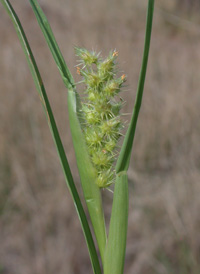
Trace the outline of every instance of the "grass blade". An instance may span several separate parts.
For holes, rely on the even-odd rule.
[[[124,140],[116,166],[116,179],[111,217],[108,240],[105,253],[104,274],[111,274],[109,273],[122,274],[123,272],[126,245],[126,241],[128,221],[128,185],[127,172],[129,165],[132,147],[136,128],[137,121],[139,113],[142,100],[145,79],[148,59],[152,26],[154,4],[154,0],[149,0],[148,7],[146,29],[145,41],[143,57],[142,65],[140,75],[137,92],[135,104],[130,124]]]
[[[148,59],[150,44],[152,26],[153,16],[154,4],[154,0],[149,0],[148,5],[147,17],[146,28],[145,41],[144,48],[142,65],[138,85],[136,98],[132,116],[131,121],[124,140],[119,156],[116,166],[116,172],[126,171],[128,170],[131,154],[134,139],[137,122],[140,109],[142,100],[147,67]]]
[[[67,88],[70,89],[75,87],[74,80],[68,68],[61,52],[55,38],[50,25],[38,2],[35,0],[29,0],[39,25],[42,31],[46,41],[49,47],[55,61],[62,77],[64,83]]]
[[[74,85],[74,81],[71,75],[58,46],[53,33],[51,29],[50,25],[37,0],[29,0],[39,25],[43,33],[47,43],[58,67],[62,77],[65,84],[68,89],[68,108],[71,132],[76,156],[77,163],[81,180],[84,195],[97,241],[99,248],[102,260],[103,262],[104,253],[106,242],[106,236],[105,223],[102,205],[101,195],[100,191],[98,187],[95,183],[96,177],[93,171],[93,169],[88,152],[86,148],[84,139],[81,128],[79,106],[79,97]]]
[[[95,274],[100,274],[101,271],[95,247],[91,233],[84,210],[74,183],[70,168],[68,162],[59,134],[53,114],[51,108],[44,86],[32,52],[25,34],[20,22],[12,6],[8,0],[1,0],[2,3],[9,15],[13,23],[17,33],[28,62],[33,78],[41,100],[47,119],[54,141],[57,149],[67,184],[69,188],[71,194],[81,223],[86,240],[88,247],[93,269]]]

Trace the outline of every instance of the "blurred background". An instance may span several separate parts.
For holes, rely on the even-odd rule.
[[[138,124],[129,174],[130,206],[129,224],[125,273],[130,274],[200,274],[200,268],[200,144],[200,91],[200,0],[157,0],[155,4],[155,13],[149,62],[143,102]],[[51,274],[60,273],[79,274],[92,273],[85,242],[71,197],[65,183],[59,161],[39,99],[22,50],[12,24],[1,4],[0,7],[0,194],[0,274]],[[39,0],[49,20],[66,61],[76,80],[80,80],[76,75],[76,57],[74,53],[74,46],[81,46],[101,52],[106,57],[111,49],[118,49],[120,72],[128,74],[127,86],[121,96],[127,101],[123,113],[131,113],[134,102],[143,49],[147,0],[56,0]],[[11,1],[21,20],[39,66],[53,109],[75,179],[78,185],[79,181],[69,128],[67,113],[67,93],[28,2],[24,0]],[[103,193],[106,215],[108,219],[113,194],[104,189]],[[125,119],[129,121],[130,114]]]

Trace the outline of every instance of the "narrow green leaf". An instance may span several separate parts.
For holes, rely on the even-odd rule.
[[[61,75],[65,85],[67,88],[71,88],[75,87],[73,78],[66,64],[62,54],[57,43],[53,33],[50,25],[37,0],[29,0],[39,25],[42,31],[44,36],[53,56]]]
[[[105,247],[106,243],[106,234],[102,203],[100,190],[96,184],[95,185],[96,176],[92,165],[86,148],[84,139],[81,128],[79,106],[78,98],[79,98],[74,85],[74,81],[71,75],[58,46],[48,21],[37,1],[38,0],[29,0],[39,25],[43,33],[47,43],[51,51],[55,61],[58,67],[65,84],[68,89],[68,109],[69,115],[70,125],[77,163],[84,195],[87,205],[93,227],[99,248],[102,260],[103,260]]]
[[[114,196],[110,223],[108,241],[106,248],[104,262],[104,274],[109,274],[113,273],[116,274],[123,274],[126,245],[127,232],[128,220],[128,183],[127,176],[126,172],[122,172],[117,174],[114,192]]]
[[[76,188],[73,179],[71,172],[65,152],[59,134],[53,114],[51,108],[44,86],[37,66],[26,36],[19,20],[12,6],[8,0],[1,0],[2,3],[9,15],[13,23],[17,33],[28,62],[33,78],[41,100],[47,119],[54,141],[59,155],[65,178],[71,194],[79,217],[86,240],[88,247],[94,273],[99,274],[101,273],[101,271],[95,247],[91,233],[84,210],[82,205]]]
[[[153,16],[154,4],[154,0],[149,0],[148,5],[147,19],[146,26],[145,42],[144,47],[143,58],[141,70],[138,85],[136,98],[132,116],[131,121],[124,140],[119,156],[116,166],[116,172],[127,171],[129,166],[132,148],[134,139],[137,122],[140,109],[143,95],[144,86],[146,74],[148,59],[150,44],[152,26]]]
[[[126,244],[127,229],[128,217],[128,182],[126,173],[128,169],[130,160],[131,153],[135,132],[137,121],[142,100],[145,79],[147,66],[150,43],[153,16],[154,0],[149,0],[148,7],[146,29],[145,41],[143,57],[142,65],[140,75],[137,92],[135,104],[130,124],[124,140],[116,166],[116,174],[117,174],[114,193],[114,197],[112,209],[110,225],[108,238],[108,242],[106,248],[104,262],[104,274],[108,274],[112,273],[119,274],[123,274],[124,263]]]

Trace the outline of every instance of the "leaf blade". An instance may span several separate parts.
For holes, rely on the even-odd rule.
[[[149,0],[148,7],[146,28],[145,41],[142,65],[140,75],[137,92],[135,104],[130,124],[124,140],[116,166],[116,180],[114,192],[114,197],[111,216],[108,239],[105,254],[104,274],[108,274],[112,273],[119,274],[123,274],[126,244],[126,240],[128,224],[128,183],[127,172],[129,165],[133,143],[136,127],[138,117],[142,100],[145,79],[147,66],[150,43],[153,16],[154,0]]]
[[[131,119],[131,121],[124,139],[124,141],[119,155],[116,166],[116,172],[118,173],[123,171],[127,171],[129,166],[132,149],[135,133],[138,117],[141,105],[143,94],[145,80],[148,60],[150,45],[152,26],[153,18],[154,4],[154,0],[149,0],[148,5],[147,18],[146,23],[146,27],[145,40],[144,47],[142,64],[140,74],[138,85],[136,98],[134,107]]]
[[[75,186],[71,172],[65,152],[63,147],[52,111],[42,80],[36,63],[30,47],[27,39],[18,17],[17,16],[12,6],[8,0],[1,0],[3,5],[11,19],[12,20],[20,41],[25,54],[37,89],[41,100],[53,138],[57,149],[63,170],[66,181],[75,204],[76,209],[81,223],[88,247],[93,269],[95,274],[101,274],[100,264],[99,263],[98,258],[92,236],[82,204]]]
[[[43,12],[39,4],[36,0],[29,0],[30,3],[39,25],[42,31],[46,41],[49,47],[54,59],[61,74],[64,83],[67,88],[73,88],[75,87],[74,80],[68,68],[61,52],[55,38],[50,25],[47,18]]]

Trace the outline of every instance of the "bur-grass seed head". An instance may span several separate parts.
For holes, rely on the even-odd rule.
[[[120,115],[120,111],[123,103],[117,98],[123,84],[126,80],[124,73],[121,77],[117,78],[116,73],[116,60],[118,53],[116,50],[112,51],[106,59],[102,59],[99,55],[82,48],[75,48],[76,53],[79,58],[80,63],[77,69],[77,73],[83,77],[83,82],[86,85],[85,96],[82,101],[82,112],[84,116],[83,131],[91,160],[92,163],[96,171],[97,177],[96,183],[101,188],[108,187],[114,180],[114,171],[113,164],[115,160],[116,154],[117,143],[121,135],[120,131],[123,126]]]

